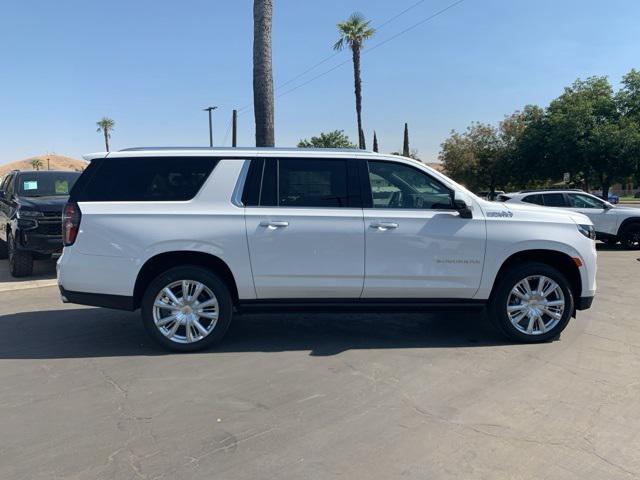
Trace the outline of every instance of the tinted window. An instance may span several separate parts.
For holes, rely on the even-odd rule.
[[[550,193],[543,195],[544,203],[545,206],[556,207],[562,207],[566,206],[564,198],[564,194],[560,193]]]
[[[413,167],[399,163],[379,161],[369,161],[368,164],[373,208],[424,209],[452,209],[451,190],[425,173]]]
[[[539,205],[543,205],[543,201],[542,196],[541,194],[534,194],[536,195],[531,195],[527,196],[522,199],[523,202],[535,204]]]
[[[59,196],[67,196],[78,178],[81,174],[78,172],[25,172],[18,175],[16,187],[19,195],[26,197]]]
[[[347,184],[347,160],[299,159],[280,159],[278,163],[278,173],[277,177],[278,191],[278,206],[309,207],[346,207],[348,199]]]
[[[569,206],[575,208],[585,208],[600,209],[604,208],[603,202],[595,198],[582,194],[568,194]]]
[[[83,188],[72,191],[74,201],[184,201],[192,199],[200,189],[218,161],[212,158],[200,157],[143,157],[141,158],[106,158],[92,161],[92,167],[87,170],[80,182]]]

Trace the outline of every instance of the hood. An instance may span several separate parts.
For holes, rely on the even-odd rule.
[[[68,196],[64,195],[58,195],[54,196],[30,197],[19,197],[18,200],[19,207],[28,210],[32,210],[46,212],[62,212],[64,206],[68,200]]]
[[[563,221],[570,220],[577,224],[592,225],[592,221],[585,215],[580,213],[560,208],[548,207],[531,204],[504,202],[492,202],[482,200],[481,206],[488,217],[495,216],[501,216],[499,212],[509,212],[514,215],[521,214],[526,214],[532,218],[542,221]],[[497,214],[492,214],[488,212],[497,212]]]

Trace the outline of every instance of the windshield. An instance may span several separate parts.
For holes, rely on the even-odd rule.
[[[66,196],[80,175],[79,172],[35,172],[31,173],[21,173],[18,179],[17,189],[20,196],[29,197],[54,196]]]

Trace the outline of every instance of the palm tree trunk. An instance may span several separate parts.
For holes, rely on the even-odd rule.
[[[408,157],[410,157],[409,138],[408,128],[408,124],[406,123],[405,122],[404,131],[403,152],[403,156]]]
[[[359,149],[364,149],[366,148],[361,116],[362,102],[361,84],[360,61],[360,45],[356,44],[352,45],[352,49],[354,72],[354,79],[355,89],[356,105],[357,121],[359,144]]]
[[[256,147],[271,147],[275,146],[274,129],[274,109],[272,63],[271,35],[272,27],[272,0],[254,0],[254,32],[253,55],[253,80]]]
[[[109,136],[108,129],[104,128],[103,130],[104,134],[106,150],[107,152],[111,151],[109,149]]]

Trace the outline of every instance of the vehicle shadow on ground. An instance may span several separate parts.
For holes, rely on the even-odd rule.
[[[255,352],[310,351],[311,356],[328,356],[355,349],[447,348],[464,347],[483,347],[508,344],[490,327],[482,311],[461,312],[382,314],[286,314],[236,315],[223,344],[208,350],[211,355],[219,352]],[[0,359],[39,359],[155,355],[169,354],[156,346],[146,335],[138,314],[97,308],[83,308],[17,313],[0,317]]]

